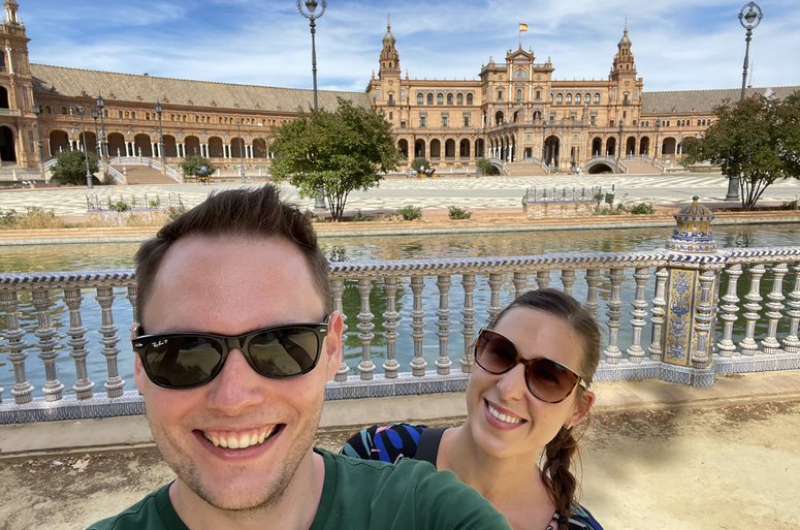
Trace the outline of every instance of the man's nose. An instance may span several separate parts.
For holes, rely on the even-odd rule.
[[[266,379],[254,371],[248,363],[241,350],[237,347],[233,347],[230,351],[221,372],[210,384],[208,407],[225,414],[234,415],[241,413],[249,408],[263,404]]]

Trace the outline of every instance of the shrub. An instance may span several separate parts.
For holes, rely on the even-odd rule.
[[[181,164],[184,175],[196,177],[201,182],[208,182],[212,174],[216,171],[216,167],[212,165],[208,159],[197,155],[193,155],[186,158]]]
[[[25,213],[21,214],[12,209],[5,211],[0,211],[0,228],[32,229],[43,228],[60,228],[65,226],[64,222],[59,218],[55,214],[52,210],[48,210],[38,207],[28,207]]]
[[[418,207],[411,205],[407,205],[400,209],[399,213],[405,221],[410,221],[417,220],[422,218],[422,209]]]
[[[635,205],[628,210],[631,214],[638,215],[653,215],[655,212],[654,206],[650,203],[641,202]]]
[[[491,176],[495,176],[500,175],[499,169],[495,166],[487,159],[479,159],[477,163],[477,167],[479,171],[482,175]]]
[[[59,184],[80,185],[86,185],[86,155],[80,151],[65,151],[58,154],[56,164],[52,167],[53,180]],[[98,161],[95,155],[90,153],[88,161],[93,184],[100,184],[100,182],[94,175],[98,170]]]
[[[448,209],[448,215],[451,220],[461,220],[470,219],[472,214],[470,211],[456,206],[450,206]]]
[[[423,158],[415,158],[412,163],[412,167],[418,174],[424,170],[431,168],[431,164],[427,159]]]

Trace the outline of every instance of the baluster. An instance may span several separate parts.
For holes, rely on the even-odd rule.
[[[62,399],[64,386],[57,378],[56,361],[58,354],[56,350],[57,345],[56,332],[52,326],[49,311],[51,304],[49,288],[39,287],[33,289],[33,305],[37,314],[38,325],[35,334],[39,340],[40,357],[44,363],[46,380],[43,390],[45,401],[57,401]]]
[[[490,302],[488,310],[489,322],[492,324],[501,310],[500,301],[501,290],[503,282],[503,273],[490,273],[489,277],[490,293]]]
[[[642,333],[646,323],[647,309],[648,305],[645,296],[646,284],[650,276],[650,268],[635,268],[634,278],[636,285],[635,298],[632,303],[633,309],[631,313],[632,316],[631,325],[633,329],[633,337],[632,344],[627,350],[630,361],[640,363],[644,357],[645,352],[641,345]]]
[[[754,338],[756,324],[759,318],[761,309],[760,302],[764,300],[760,295],[760,281],[766,270],[763,264],[757,264],[749,268],[751,276],[751,287],[750,291],[745,297],[746,302],[744,305],[745,312],[743,315],[746,321],[746,329],[744,339],[739,343],[742,355],[754,355],[758,350],[758,345]]]
[[[439,356],[436,363],[438,375],[449,375],[452,362],[449,357],[448,353],[449,331],[449,292],[451,284],[451,276],[448,274],[440,274],[437,279],[437,284],[439,292],[438,326],[439,348]]]
[[[780,351],[780,343],[777,339],[777,331],[784,307],[783,282],[784,278],[788,272],[788,266],[784,263],[780,263],[772,267],[773,278],[772,289],[767,296],[768,301],[765,305],[767,310],[765,315],[768,319],[768,328],[767,335],[761,342],[763,351],[768,354],[773,354]]]
[[[610,364],[616,364],[621,356],[621,351],[618,344],[622,302],[621,299],[621,289],[624,278],[624,269],[612,268],[610,271],[611,289],[611,295],[607,304],[609,317],[608,319],[609,339],[608,344],[604,352],[606,361]]]
[[[415,275],[411,277],[411,286],[413,298],[412,323],[412,334],[414,345],[414,357],[411,362],[412,376],[424,377],[427,366],[427,362],[424,357],[423,347],[424,331],[424,316],[423,299],[424,277],[419,275]]]
[[[513,283],[515,290],[515,298],[519,297],[522,294],[529,289],[529,283],[528,274],[524,272],[513,272]]]
[[[699,300],[695,305],[695,311],[694,320],[696,335],[696,341],[692,341],[690,348],[690,360],[693,368],[703,369],[708,367],[710,362],[709,347],[711,328],[711,324],[713,320],[713,308],[711,291],[715,278],[715,273],[712,271],[702,271],[699,277],[700,289],[700,295]]]
[[[386,345],[386,359],[383,366],[386,379],[393,379],[398,377],[399,364],[396,358],[396,344],[398,335],[397,331],[399,319],[399,314],[396,310],[396,295],[398,287],[398,281],[397,277],[390,276],[385,278],[385,290],[387,302],[387,310],[383,313]]]
[[[101,309],[101,323],[100,333],[102,338],[103,348],[103,353],[107,360],[107,367],[108,375],[107,380],[104,385],[106,389],[107,397],[112,398],[120,397],[123,393],[124,381],[119,374],[118,369],[118,355],[119,351],[117,347],[118,340],[118,331],[113,319],[113,309],[112,309],[114,297],[113,286],[97,286],[97,294],[96,298]]]
[[[798,336],[798,329],[800,326],[800,265],[794,265],[792,268],[794,273],[795,283],[792,292],[788,294],[789,301],[787,304],[788,308],[786,313],[790,320],[789,331],[788,335],[783,340],[784,351],[791,353],[800,353],[800,339]]]
[[[656,272],[656,285],[655,294],[653,300],[653,307],[651,311],[652,315],[651,319],[652,323],[652,334],[651,343],[648,350],[651,359],[658,361],[662,360],[663,351],[661,344],[666,312],[666,285],[668,277],[668,270],[664,267],[659,267]]]
[[[475,337],[475,321],[474,292],[476,281],[475,273],[465,273],[462,277],[462,281],[465,297],[463,316],[464,355],[460,361],[462,373],[471,373],[474,361],[473,356],[472,344]]]
[[[724,322],[722,339],[717,344],[717,349],[721,357],[730,357],[736,352],[736,345],[733,340],[733,331],[737,316],[740,300],[737,295],[737,286],[739,278],[743,273],[741,264],[733,264],[726,269],[726,273],[728,277],[728,284],[726,294],[721,297],[722,303],[720,306],[720,319]]]
[[[586,280],[588,288],[587,299],[585,305],[586,309],[596,318],[598,317],[599,299],[599,289],[602,279],[602,271],[598,269],[590,269],[586,271]]]
[[[136,284],[132,283],[127,286],[127,298],[129,302],[133,312],[134,317],[133,322],[134,327],[138,326],[138,322],[136,322],[136,313],[137,295]],[[131,333],[136,333],[135,328]]]
[[[345,283],[343,278],[334,278],[331,282],[331,293],[333,305],[333,310],[341,315],[344,323],[344,329],[342,335],[342,361],[333,380],[337,382],[343,382],[347,381],[348,376],[350,369],[346,362],[345,358],[347,337],[347,328],[346,321],[347,317],[344,312],[343,307],[343,297],[345,289]]]
[[[80,309],[82,301],[82,294],[80,286],[72,286],[64,288],[64,299],[69,311],[69,321],[70,325],[68,335],[76,370],[76,380],[73,386],[77,399],[81,400],[92,398],[94,383],[89,379],[86,363],[87,352],[86,347],[87,342],[86,329],[82,324]]]
[[[373,321],[374,317],[370,310],[370,303],[369,298],[372,286],[372,281],[368,278],[359,278],[360,311],[357,317],[359,322],[357,326],[359,332],[358,336],[361,341],[362,349],[362,359],[358,366],[361,380],[372,380],[375,367],[375,365],[371,359],[371,343],[374,337],[373,331],[374,327]]]
[[[564,289],[564,293],[570,296],[573,296],[574,289],[574,285],[576,280],[576,275],[574,270],[570,269],[564,269],[561,274],[562,282]]]
[[[0,290],[0,306],[5,314],[5,330],[4,335],[8,345],[9,359],[13,366],[15,381],[11,391],[15,404],[23,404],[31,402],[33,398],[33,386],[27,379],[25,367],[26,355],[25,350],[27,346],[24,342],[24,332],[20,325],[18,313],[18,291],[13,288]]]
[[[540,270],[536,272],[537,278],[538,289],[547,289],[550,285],[550,276],[551,274],[549,270]]]

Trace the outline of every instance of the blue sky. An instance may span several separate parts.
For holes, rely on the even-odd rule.
[[[391,14],[403,70],[413,78],[474,79],[490,57],[502,61],[507,49],[518,46],[518,22],[528,22],[530,31],[522,36],[525,48],[531,47],[539,60],[553,59],[558,79],[606,79],[627,16],[640,75],[644,77],[646,90],[734,88],[740,85],[745,35],[736,18],[743,1],[695,0],[536,0],[439,0],[368,1],[330,0],[327,12],[319,22],[318,43],[319,78],[321,88],[363,91],[372,70],[376,70],[387,14]],[[311,86],[308,22],[301,18],[291,0],[20,0],[21,16],[29,31],[31,62],[103,70],[238,83],[306,88]],[[754,86],[800,85],[800,2],[796,0],[763,0],[760,4],[766,16],[756,31],[751,49]]]

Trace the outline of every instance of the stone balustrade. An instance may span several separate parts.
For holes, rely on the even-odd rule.
[[[597,318],[604,331],[602,358],[595,381],[655,378],[699,386],[712,385],[716,374],[800,368],[800,247],[715,250],[711,253],[691,253],[672,250],[626,253],[568,253],[523,257],[335,263],[331,268],[332,308],[346,314],[348,343],[346,359],[327,391],[330,399],[455,391],[463,389],[473,365],[471,345],[478,331],[517,295],[531,288],[556,287],[576,296]],[[0,358],[13,373],[13,383],[0,391],[0,423],[142,413],[142,405],[133,384],[121,374],[133,372],[130,327],[136,296],[133,271],[85,273],[0,275]],[[37,369],[42,384],[33,386],[30,375]],[[91,379],[90,363],[102,376]]]

